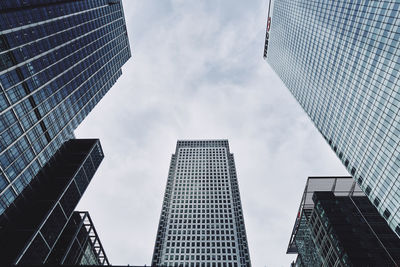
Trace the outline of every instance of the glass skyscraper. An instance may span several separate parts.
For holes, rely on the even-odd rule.
[[[355,0],[320,1],[294,0],[275,0],[271,9],[267,36],[269,37],[264,54],[265,58],[289,89],[342,162],[393,230],[400,236],[400,146],[400,79],[400,2],[395,0],[379,1]]]
[[[121,0],[19,0],[1,0],[0,5],[0,215],[7,208],[52,156],[63,142],[73,137],[73,131],[107,92],[121,75],[121,68],[131,55]]]
[[[239,191],[233,155],[229,150],[229,144],[227,140],[194,140],[192,141],[177,141],[176,152],[172,156],[156,241],[152,262],[152,266],[217,267],[244,267],[251,266]]]

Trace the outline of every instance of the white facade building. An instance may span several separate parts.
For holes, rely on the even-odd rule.
[[[152,262],[152,266],[225,267],[251,266],[239,192],[233,154],[230,153],[228,140],[195,140],[191,141],[177,141],[176,153],[172,155],[165,195],[162,209]]]

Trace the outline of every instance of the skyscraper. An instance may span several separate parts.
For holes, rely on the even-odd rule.
[[[394,231],[400,236],[400,150],[398,145],[400,141],[400,122],[399,118],[400,104],[400,1],[339,0],[335,1],[275,0],[269,20],[268,33],[269,40],[264,53],[266,59],[297,100],[347,169]]]
[[[299,253],[296,262],[291,266],[398,266],[400,262],[400,240],[390,228],[355,182],[351,177],[309,177],[307,181],[288,247],[287,253]]]
[[[191,141],[177,141],[176,152],[172,156],[156,240],[152,262],[152,266],[163,266],[238,267],[251,266],[239,191],[233,155],[229,150],[228,140],[195,140]]]
[[[0,215],[7,208],[65,141],[73,137],[73,131],[107,92],[121,75],[121,68],[131,55],[121,0],[32,0],[28,1],[2,0],[0,4]]]
[[[90,219],[89,227],[87,227],[87,215],[81,213],[77,214],[73,212],[104,157],[99,140],[93,139],[73,139],[65,142],[62,146],[32,181],[17,197],[0,217],[0,266],[6,266],[17,264],[38,265],[46,263],[57,264],[75,264],[87,262],[95,262],[99,264],[108,264],[107,259],[96,234],[91,228],[92,224]],[[95,244],[98,250],[93,254]],[[91,240],[88,244],[88,236]]]

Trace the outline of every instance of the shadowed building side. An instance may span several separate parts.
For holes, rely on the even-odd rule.
[[[62,241],[62,233],[67,225],[77,219],[73,212],[83,194],[104,157],[99,140],[95,139],[73,139],[66,142],[25,189],[21,193],[0,217],[0,244],[2,248],[0,252],[0,265],[17,264],[43,264],[49,261],[54,263],[54,256],[59,248]],[[83,232],[88,229],[81,228]]]

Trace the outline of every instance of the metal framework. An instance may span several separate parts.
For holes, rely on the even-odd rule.
[[[90,259],[86,259],[87,248],[91,250],[90,253],[95,256],[96,264],[101,265],[110,265],[109,261],[106,255],[93,223],[89,214],[87,211],[76,211],[75,214],[79,216],[81,221],[76,229],[73,237],[70,241],[67,249],[64,254],[60,263],[63,265],[66,264],[78,264],[84,261],[91,264]],[[76,262],[68,262],[68,257],[73,253],[77,253],[73,249],[74,244],[78,244],[79,248],[79,252],[74,260]],[[82,233],[85,233],[85,236],[82,236]]]

